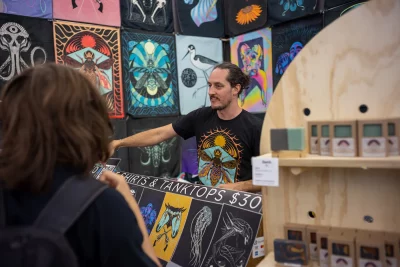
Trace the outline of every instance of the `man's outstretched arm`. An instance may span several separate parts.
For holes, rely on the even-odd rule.
[[[113,154],[115,149],[122,147],[137,147],[152,146],[174,137],[178,134],[173,130],[172,124],[168,124],[168,125],[161,127],[156,128],[139,133],[125,138],[120,140],[115,140],[111,142],[110,147],[111,153]]]

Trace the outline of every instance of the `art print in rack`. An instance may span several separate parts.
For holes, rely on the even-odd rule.
[[[305,18],[299,19],[276,26],[272,30],[273,47],[272,51],[273,57],[273,85],[275,89],[282,76],[290,64],[310,40],[322,30],[323,24],[323,20],[322,15],[318,14]]]
[[[52,32],[52,22],[47,20],[36,18],[5,14],[0,14],[0,87],[27,68],[48,62],[54,61],[54,44]]]
[[[271,31],[268,27],[263,29],[235,37],[230,39],[231,49],[231,62],[239,66],[243,72],[249,75],[251,79],[250,86],[241,93],[239,97],[239,106],[250,112],[258,113],[261,112],[265,112],[271,99],[273,90],[272,87],[272,58]]]
[[[78,22],[90,23],[102,25],[113,26],[120,27],[121,23],[120,8],[120,0],[54,0],[53,3],[53,17],[56,19]]]
[[[224,36],[223,0],[176,0],[176,6],[178,22],[177,25],[180,28],[175,30],[185,35],[209,37],[217,37],[219,38]]]
[[[185,115],[192,111],[201,107],[210,106],[210,101],[208,93],[208,79],[214,67],[223,61],[222,42],[220,39],[203,37],[197,37],[178,35],[176,36],[177,50],[177,58],[179,78],[179,88],[180,110],[182,115]]]
[[[173,35],[153,34],[140,33],[125,29],[122,32],[122,50],[124,81],[125,90],[127,105],[127,111],[131,116],[137,117],[173,116],[179,114],[179,102],[177,82],[177,76],[175,46],[175,41]]]
[[[48,18],[52,18],[52,0],[0,0],[0,13],[4,13],[24,16],[33,17]]]
[[[229,36],[234,36],[242,34],[254,30],[259,29],[265,26],[267,22],[267,0],[236,0],[234,1],[225,1],[226,10],[227,32]]]
[[[120,33],[118,28],[97,26],[85,24],[56,21],[54,24],[54,29],[56,56],[56,63],[61,64],[68,65],[75,68],[88,77],[90,81],[94,84],[106,101],[110,118],[124,118],[124,110],[121,73],[119,37]]]
[[[121,14],[122,26],[129,28],[135,29],[139,29],[149,31],[169,33],[173,33],[173,23],[172,0],[121,0]]]

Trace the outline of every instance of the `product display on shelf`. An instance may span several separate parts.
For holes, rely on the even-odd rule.
[[[358,152],[361,131],[362,137],[371,138],[390,136],[397,140],[396,122],[400,116],[398,82],[398,72],[400,68],[399,45],[400,32],[393,27],[400,19],[400,2],[396,0],[372,0],[361,5],[331,24],[313,37],[290,64],[276,87],[264,120],[261,142],[261,158],[268,159],[279,156],[279,187],[263,187],[263,208],[265,241],[267,256],[258,266],[279,266],[276,260],[282,253],[274,250],[276,240],[282,243],[287,239],[285,226],[289,224],[295,234],[307,232],[307,228],[312,227],[316,233],[317,253],[310,253],[309,266],[398,266],[398,254],[393,253],[394,243],[400,244],[398,197],[400,193],[400,182],[399,178],[400,156],[370,157],[361,156]],[[274,154],[271,148],[272,129],[305,128],[305,150],[297,155]],[[320,142],[320,152],[313,153],[311,140]],[[372,38],[377,41],[372,48],[364,45]],[[301,242],[308,242],[308,250],[315,249],[310,246],[312,238],[306,237]],[[365,236],[363,232],[375,232]],[[387,264],[392,259],[396,264]],[[316,226],[325,227],[320,230]]]

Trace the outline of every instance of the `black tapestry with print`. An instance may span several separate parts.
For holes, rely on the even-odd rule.
[[[324,27],[328,26],[331,23],[335,20],[350,12],[351,11],[369,1],[362,0],[358,0],[352,2],[341,5],[324,12]]]
[[[211,37],[219,38],[224,36],[224,23],[223,0],[174,0],[176,4],[177,10],[176,16],[179,22],[179,27],[176,31],[184,35]]]
[[[54,53],[53,30],[52,22],[46,19],[26,17],[6,14],[0,14],[0,85],[1,87],[14,76],[20,73],[26,68],[41,64],[48,62],[54,61]]]
[[[354,0],[324,0],[324,6],[325,10],[326,10],[333,8],[338,7],[342,5],[357,2]],[[364,2],[366,1],[362,1],[360,2]]]
[[[112,119],[111,122],[113,126],[114,133],[113,138],[113,140],[119,140],[127,137],[127,119]],[[122,147],[114,151],[114,154],[110,157],[114,158],[118,158],[122,160],[121,161],[118,166],[118,169],[122,171],[129,172],[130,172],[129,167],[129,157],[128,148],[126,147]]]
[[[160,32],[173,32],[173,25],[172,0],[121,0],[120,4],[121,6],[121,23],[123,27],[138,29],[149,31]]]
[[[268,20],[267,25],[272,26],[284,22],[290,21],[299,18],[307,16],[307,15],[319,13],[320,9],[320,0],[268,0]]]
[[[232,0],[230,1],[225,1],[226,19],[226,32],[228,36],[235,36],[261,28],[265,26],[267,22],[267,0]]]
[[[132,173],[145,175],[149,176],[169,178],[178,176],[180,172],[181,148],[181,138],[177,136],[153,146],[136,148],[129,148],[130,172]],[[128,136],[130,136],[144,131],[164,126],[176,121],[178,117],[159,117],[157,118],[149,118],[137,119],[129,118],[127,122]]]
[[[320,32],[323,26],[323,19],[322,14],[319,14],[285,23],[272,28],[272,55],[273,85],[275,89],[283,74],[297,55],[302,49],[314,36]]]

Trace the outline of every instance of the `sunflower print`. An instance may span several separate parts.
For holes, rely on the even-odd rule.
[[[261,6],[257,5],[250,5],[241,9],[237,14],[236,18],[236,22],[241,25],[245,25],[250,23],[254,21],[258,18],[259,18],[262,12],[262,10]]]

